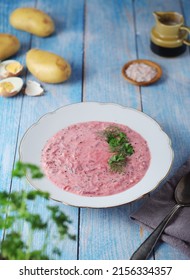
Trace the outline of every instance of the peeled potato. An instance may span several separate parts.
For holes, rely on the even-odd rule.
[[[0,33],[0,60],[3,60],[7,58],[12,56],[13,55],[18,51],[20,47],[20,43],[18,39],[14,36],[10,34],[2,33]]]
[[[13,11],[9,19],[10,23],[14,28],[25,31],[38,36],[41,37],[46,37],[50,35],[54,32],[54,23],[50,16],[49,16],[45,13],[35,8],[29,8],[25,7],[23,8],[19,8]]]
[[[66,60],[59,56],[53,53],[46,51],[38,49],[32,49],[27,53],[26,58],[26,63],[27,67],[32,74],[39,80],[43,82],[50,83],[60,83],[65,81],[70,77],[71,73],[71,68],[69,64]]]

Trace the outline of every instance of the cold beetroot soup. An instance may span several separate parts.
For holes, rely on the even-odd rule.
[[[143,178],[149,167],[151,157],[149,148],[146,141],[141,135],[125,125],[111,122],[90,121],[71,125],[61,130],[48,140],[42,152],[41,159],[42,168],[46,176],[58,187],[64,190],[78,195],[87,196],[106,196],[116,194],[124,191],[130,188],[139,182]],[[110,150],[110,142],[106,141],[102,134],[109,127],[115,127],[120,131],[119,135],[127,136],[116,140],[125,144],[120,145],[118,150],[118,144],[113,143],[114,149]],[[110,167],[111,159],[114,159],[116,163],[121,159],[121,164],[125,163],[122,167],[122,172],[113,171]],[[130,148],[130,144],[133,148],[133,153],[123,160],[120,151],[125,147]],[[128,139],[129,144],[124,142]]]

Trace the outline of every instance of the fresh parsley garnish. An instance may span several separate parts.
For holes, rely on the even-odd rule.
[[[0,243],[0,259],[13,260],[46,260],[50,259],[49,254],[51,254],[51,258],[56,258],[61,255],[61,250],[58,248],[63,248],[63,241],[65,237],[75,240],[76,236],[70,233],[69,225],[71,224],[71,220],[58,205],[52,205],[52,202],[48,200],[50,199],[49,193],[38,190],[32,190],[28,191],[24,189],[17,191],[0,191],[0,230],[4,231],[3,237]],[[43,174],[38,166],[29,163],[25,163],[18,161],[15,166],[14,170],[12,172],[12,177],[17,177],[20,179],[25,177],[27,172],[33,178],[39,178],[43,177]],[[39,212],[34,212],[30,209],[36,209],[39,202],[39,197],[41,198],[43,203],[42,207],[46,208],[46,214],[45,216]],[[39,246],[35,245],[36,236],[40,231],[44,237]],[[24,232],[22,227],[22,225],[24,222]]]
[[[129,141],[126,134],[122,132],[120,128],[116,126],[108,126],[102,133],[104,138],[108,144],[109,146],[110,152],[115,153],[109,158],[108,163],[111,170],[111,171],[118,172],[123,172],[125,167],[127,163],[127,157],[132,155],[134,153],[134,149],[130,142]]]
[[[12,172],[12,176],[15,177],[21,178],[26,176],[27,172],[29,172],[30,173],[32,178],[34,179],[34,178],[38,179],[43,177],[44,176],[39,167],[33,164],[29,163],[24,163],[20,161],[17,161],[14,170]]]

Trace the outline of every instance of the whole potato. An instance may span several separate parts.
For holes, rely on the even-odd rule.
[[[54,23],[53,21],[48,15],[41,11],[35,8],[29,8],[25,7],[23,8],[19,8],[13,11],[9,19],[10,23],[14,28],[25,31],[31,33],[40,37],[46,37],[50,35],[54,32]]]
[[[20,43],[18,39],[14,36],[10,34],[2,33],[0,33],[0,60],[3,60],[13,55],[18,51],[20,47]]]
[[[60,83],[65,81],[70,77],[71,73],[71,68],[68,62],[66,61],[61,57],[53,53],[46,51],[38,49],[32,49],[27,52],[26,59],[26,63],[27,67],[32,74],[38,79],[43,82],[50,83]]]

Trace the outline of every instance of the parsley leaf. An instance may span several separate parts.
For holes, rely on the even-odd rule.
[[[30,172],[32,178],[34,178],[38,179],[43,177],[43,173],[41,172],[39,167],[33,164],[28,163],[24,163],[20,161],[17,161],[15,167],[15,168],[12,172],[12,176],[15,177],[21,178],[26,176],[27,172]]]
[[[126,134],[122,132],[120,128],[116,126],[108,126],[103,132],[102,134],[109,146],[110,152],[115,153],[109,158],[108,163],[111,170],[111,171],[116,172],[123,172],[125,167],[127,163],[127,156],[131,156],[134,152],[134,148],[133,147],[129,141]]]

